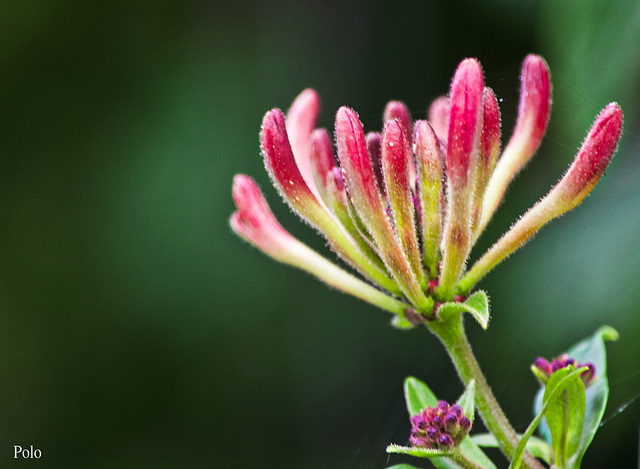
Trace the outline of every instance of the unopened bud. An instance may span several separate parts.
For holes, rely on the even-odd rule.
[[[515,130],[498,163],[488,185],[484,200],[482,216],[479,228],[479,233],[483,231],[502,200],[506,189],[512,180],[531,158],[537,149],[546,130],[551,108],[551,86],[549,72],[546,62],[541,57],[534,55],[528,55],[523,64],[521,79],[520,103]]]
[[[459,283],[459,291],[468,292],[488,271],[523,245],[544,225],[575,207],[588,195],[604,172],[616,149],[622,128],[622,111],[616,103],[611,103],[599,114],[576,157],[564,176],[544,198],[535,205],[479,259]]]
[[[448,203],[447,214],[442,242],[443,263],[439,289],[440,296],[447,300],[453,295],[453,287],[462,272],[470,249],[471,233],[471,198],[478,156],[478,150],[482,120],[483,77],[480,65],[475,59],[466,59],[458,66],[453,79],[449,99],[451,105],[446,160],[447,188]]]

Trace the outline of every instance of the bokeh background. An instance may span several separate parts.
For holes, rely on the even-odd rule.
[[[368,130],[380,128],[383,107],[389,99],[404,99],[417,119],[423,117],[431,100],[445,92],[458,61],[474,56],[483,64],[487,84],[502,98],[503,135],[509,137],[516,116],[521,61],[531,51],[545,56],[552,71],[554,101],[550,127],[538,155],[517,180],[475,252],[475,258],[562,175],[600,108],[617,99],[626,114],[623,141],[605,178],[580,208],[556,221],[480,284],[492,297],[492,321],[486,333],[468,319],[470,338],[497,396],[517,428],[524,431],[531,418],[531,402],[537,386],[527,367],[538,355],[555,356],[605,323],[618,328],[622,338],[609,346],[611,395],[604,425],[587,455],[584,468],[633,467],[637,464],[640,378],[640,241],[640,7],[636,1],[559,0],[533,1],[246,1],[7,0],[0,7],[0,464],[60,468],[219,467],[252,468],[383,468],[404,459],[383,452],[388,442],[405,443],[410,429],[402,398],[402,379],[412,374],[428,382],[439,396],[453,401],[463,390],[441,346],[424,330],[401,332],[389,327],[389,315],[327,288],[309,276],[274,262],[231,234],[227,220],[233,209],[229,190],[234,173],[250,173],[263,188],[276,215],[293,234],[330,256],[319,237],[291,214],[271,187],[258,152],[258,132],[263,112],[273,107],[286,108],[303,87],[316,87],[324,101],[320,125],[331,128],[335,111],[343,104],[355,107]],[[41,449],[39,461],[15,461],[12,445]]]

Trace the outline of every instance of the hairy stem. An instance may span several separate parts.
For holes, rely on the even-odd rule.
[[[472,351],[464,330],[462,313],[444,321],[428,322],[428,327],[438,336],[447,350],[462,380],[466,386],[472,378],[476,380],[476,393],[475,402],[479,412],[486,426],[495,437],[505,455],[510,459],[514,453],[519,441],[518,436],[499,405],[486,380]],[[528,469],[545,469],[540,463],[526,451],[523,458],[523,466]]]

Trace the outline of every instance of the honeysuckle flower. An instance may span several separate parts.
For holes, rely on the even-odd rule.
[[[586,387],[590,384],[594,378],[595,374],[595,366],[591,363],[584,363],[578,364],[575,359],[569,357],[567,353],[555,358],[550,362],[542,357],[538,357],[531,366],[531,370],[542,385],[546,385],[553,373],[558,370],[570,366],[574,367],[576,369],[587,367],[587,369],[579,375]]]
[[[410,420],[412,427],[410,437],[410,442],[413,446],[446,451],[450,450],[460,443],[465,436],[469,433],[471,426],[471,422],[463,413],[462,407],[457,404],[449,405],[446,401],[440,400],[436,407],[427,407],[421,412],[412,416]]]
[[[325,237],[331,250],[365,279],[361,281],[297,241],[277,223],[253,179],[239,175],[234,182],[234,198],[238,210],[231,218],[231,229],[271,257],[307,271],[331,285],[396,314],[396,319],[414,322],[438,319],[436,304],[463,299],[489,271],[533,236],[544,224],[577,206],[600,179],[616,148],[622,125],[622,112],[616,103],[609,104],[598,116],[569,170],[547,196],[531,209],[465,273],[469,253],[499,205],[507,187],[538,148],[548,122],[551,105],[551,86],[546,61],[532,54],[524,60],[519,111],[514,132],[500,157],[500,112],[495,94],[485,86],[481,66],[475,58],[462,61],[454,74],[448,97],[437,98],[428,109],[428,120],[413,120],[407,106],[398,101],[389,102],[383,113],[383,131],[366,133],[355,111],[345,106],[338,110],[335,122],[335,151],[328,131],[315,128],[321,104],[315,91],[308,89],[300,93],[285,116],[278,108],[265,113],[259,140],[266,168],[276,189],[293,211]]]

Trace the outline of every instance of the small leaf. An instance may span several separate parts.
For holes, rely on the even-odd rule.
[[[567,462],[579,449],[585,413],[585,387],[579,375],[567,382],[564,391],[551,396],[551,390],[560,382],[574,371],[573,366],[569,366],[553,373],[546,387],[544,401],[548,403],[546,418],[550,430],[555,463],[558,467],[565,468]]]
[[[532,436],[531,435],[526,444],[526,450],[534,457],[544,460],[547,464],[551,464],[552,452],[551,445],[542,439]],[[481,447],[499,448],[499,444],[493,435],[489,433],[483,433],[481,434],[477,434],[471,437],[472,441]],[[522,434],[517,436],[522,437]]]
[[[425,448],[421,447],[408,447],[391,444],[386,449],[386,453],[394,453],[411,455],[411,456],[423,458],[430,458],[438,456],[445,456],[450,455],[453,451],[446,451],[434,449]]]
[[[469,383],[464,393],[460,397],[457,402],[462,408],[464,415],[473,423],[474,418],[475,402],[475,396],[476,384],[473,378]]]
[[[469,296],[465,302],[447,302],[440,305],[437,311],[438,315],[443,319],[457,313],[468,312],[476,319],[483,329],[487,330],[490,315],[489,310],[489,299],[485,292],[480,290]]]
[[[579,370],[571,371],[558,382],[551,383],[547,385],[551,391],[547,396],[540,410],[523,435],[513,455],[509,469],[519,469],[522,462],[522,457],[528,441],[544,416],[548,409],[550,402],[563,392],[570,383],[576,378],[582,382],[579,377],[583,370],[584,369],[577,369]]]
[[[399,464],[385,468],[388,469],[419,469],[414,466],[406,464]]]
[[[417,414],[427,407],[436,407],[438,400],[435,395],[425,383],[414,377],[406,377],[404,384],[404,392],[407,409],[410,416]]]

